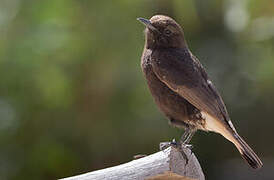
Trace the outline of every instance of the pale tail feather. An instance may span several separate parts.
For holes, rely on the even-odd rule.
[[[230,129],[221,122],[222,121],[217,120],[208,114],[204,112],[202,112],[203,117],[205,117],[206,121],[205,125],[204,130],[213,131],[219,133],[234,144],[240,153],[243,158],[252,168],[256,169],[261,168],[263,164],[262,162],[252,149],[249,146],[237,133],[231,122],[229,122]]]

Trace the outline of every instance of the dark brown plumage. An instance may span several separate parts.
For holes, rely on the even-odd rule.
[[[253,169],[262,167],[262,162],[254,152],[237,133],[229,117],[228,113],[221,97],[215,87],[209,79],[205,70],[196,57],[190,51],[185,40],[182,28],[172,18],[161,15],[156,15],[149,20],[142,18],[137,19],[147,26],[145,31],[146,39],[143,53],[141,61],[141,65],[150,90],[153,97],[160,110],[166,115],[172,124],[178,127],[185,128],[185,133],[182,137],[182,143],[187,144],[197,129],[219,133],[235,145],[243,157]]]

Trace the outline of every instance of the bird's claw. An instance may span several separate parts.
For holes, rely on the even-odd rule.
[[[166,149],[167,148],[171,146],[179,150],[186,161],[186,165],[188,164],[188,160],[189,160],[187,156],[183,150],[181,149],[187,149],[191,150],[193,147],[194,146],[190,144],[186,144],[180,141],[178,142],[177,143],[175,139],[171,139],[173,140],[170,142],[162,142],[159,144],[160,148],[161,151]]]
[[[193,145],[189,144],[181,144],[182,148],[184,148],[192,150],[193,149]]]
[[[189,144],[185,144],[179,141],[180,142],[176,142],[175,138],[174,140],[173,138],[171,142],[162,142],[159,144],[160,150],[163,150],[171,146],[178,149],[186,148],[191,150],[193,147],[193,145]]]
[[[171,146],[177,148],[177,143],[175,139],[174,139],[170,142],[162,142],[159,144],[159,148],[160,150],[164,150]]]

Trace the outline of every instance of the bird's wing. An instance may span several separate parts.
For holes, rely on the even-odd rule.
[[[251,167],[256,168],[262,167],[262,162],[248,145],[237,133],[230,120],[224,104],[217,90],[208,78],[204,69],[196,57],[193,56],[190,51],[166,50],[157,50],[151,54],[151,60],[152,68],[157,77],[171,89],[184,98],[201,111],[201,113],[205,112],[205,129],[208,130],[217,132],[221,134],[235,145],[240,152],[242,156],[248,163]]]
[[[201,111],[206,113],[224,122],[228,125],[234,129],[232,123],[230,122],[228,114],[224,104],[217,90],[209,79],[208,80],[207,74],[204,69],[195,56],[193,56],[189,50],[182,51],[178,50],[156,50],[151,57],[151,62],[154,72],[159,79],[163,82],[171,89],[177,93]]]

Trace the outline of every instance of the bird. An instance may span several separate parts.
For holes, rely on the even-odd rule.
[[[184,132],[180,140],[179,144],[184,145],[188,145],[191,139],[197,130],[202,130],[208,132],[214,132],[220,134],[235,145],[243,158],[252,168],[257,169],[262,167],[263,163],[255,153],[237,132],[230,118],[225,105],[218,91],[210,79],[205,69],[196,56],[194,56],[188,47],[182,27],[172,18],[164,15],[155,15],[149,19],[141,18],[137,18],[141,23],[145,25],[145,43],[141,59],[141,67],[153,98],[158,107],[168,119],[171,125],[184,129]]]

